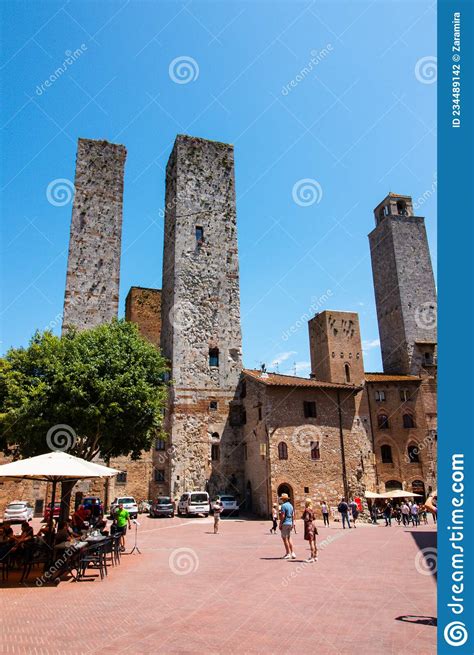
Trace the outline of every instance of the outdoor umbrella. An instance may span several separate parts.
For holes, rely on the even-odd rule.
[[[0,478],[23,479],[46,481],[52,483],[52,495],[50,517],[50,526],[53,522],[54,507],[57,483],[62,481],[108,477],[112,477],[121,471],[79,458],[60,451],[54,451],[39,456],[15,461],[0,466]]]
[[[417,494],[413,492],[407,491],[400,489],[394,489],[394,490],[383,493],[380,497],[388,499],[389,498],[404,498],[421,497],[421,494]]]
[[[386,497],[382,494],[376,493],[377,492],[366,491],[364,495],[365,495],[365,498],[372,499]]]

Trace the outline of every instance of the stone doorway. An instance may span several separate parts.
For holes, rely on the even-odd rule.
[[[284,493],[288,494],[291,503],[294,507],[294,499],[292,486],[286,483],[283,483],[278,486],[277,492],[278,496],[278,499],[280,499],[281,495]]]

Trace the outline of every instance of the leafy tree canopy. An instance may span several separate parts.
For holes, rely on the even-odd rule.
[[[122,320],[113,322],[80,332],[70,332],[59,338],[50,332],[36,333],[27,348],[11,349],[0,361],[0,450],[29,457],[56,449],[90,460],[99,454],[103,458],[129,455],[136,460],[142,450],[150,448],[154,439],[161,435],[161,427],[167,392],[164,376],[167,369],[165,360],[156,348],[141,337],[135,324]]]

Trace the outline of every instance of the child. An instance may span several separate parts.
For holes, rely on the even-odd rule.
[[[220,515],[223,509],[219,499],[218,497],[215,502],[213,507],[214,521],[214,534],[218,533],[220,519]]]

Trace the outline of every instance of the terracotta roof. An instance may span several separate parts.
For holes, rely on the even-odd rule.
[[[421,378],[417,376],[405,375],[392,375],[381,373],[365,373],[365,378],[366,382],[421,382]]]
[[[270,372],[262,375],[260,370],[243,369],[243,373],[255,380],[268,386],[281,386],[298,387],[321,388],[348,390],[354,391],[361,388],[350,384],[336,383],[319,380],[312,378],[304,378],[295,376],[278,374]]]

